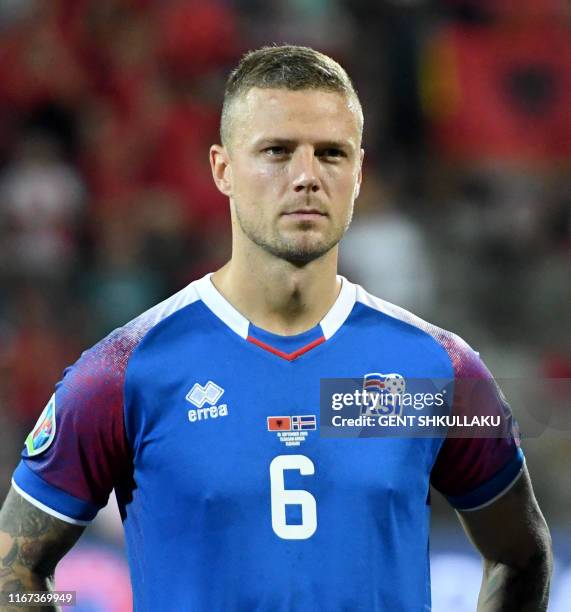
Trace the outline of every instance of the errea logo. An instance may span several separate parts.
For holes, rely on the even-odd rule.
[[[202,408],[205,403],[213,405],[220,399],[224,392],[222,388],[210,380],[204,387],[196,382],[186,396],[187,400],[199,408]]]
[[[224,393],[224,389],[219,386],[212,381],[208,381],[205,387],[196,382],[184,398],[198,408],[188,410],[188,418],[190,422],[205,420],[209,418],[215,418],[228,415],[228,407],[225,403],[219,406],[215,405]],[[204,408],[205,404],[211,405]]]

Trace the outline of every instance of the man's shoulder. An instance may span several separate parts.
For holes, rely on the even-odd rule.
[[[200,301],[200,295],[197,288],[199,281],[194,281],[189,284],[174,294],[153,306],[110,334],[116,340],[126,341],[133,340],[137,343],[141,341],[147,334],[159,326],[164,324],[186,309],[193,304]]]
[[[192,282],[176,293],[148,309],[123,325],[115,329],[95,344],[83,352],[75,367],[79,365],[94,373],[101,371],[119,376],[123,373],[131,356],[151,332],[167,322],[187,307],[199,301],[200,297],[196,287],[196,282]]]
[[[370,311],[376,313],[379,318],[384,320],[388,319],[401,326],[404,330],[408,330],[412,333],[422,333],[427,334],[435,338],[454,337],[460,339],[457,335],[426,320],[406,309],[393,303],[387,301],[368,292],[362,286],[356,285],[356,302],[365,307]]]
[[[384,321],[388,321],[397,328],[401,334],[429,339],[445,351],[457,371],[470,362],[480,357],[463,338],[455,333],[426,320],[404,308],[373,295],[360,286],[356,286],[356,302],[363,307]]]
[[[180,291],[144,312],[121,327],[116,329],[81,354],[77,361],[66,369],[62,378],[57,384],[53,401],[57,409],[59,428],[70,426],[75,432],[85,430],[88,437],[90,428],[96,429],[95,423],[113,420],[116,425],[114,431],[122,431],[125,385],[128,368],[136,351],[149,333],[199,300],[199,295],[193,282]]]

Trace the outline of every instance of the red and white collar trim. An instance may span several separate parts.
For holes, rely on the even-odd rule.
[[[248,338],[249,321],[217,290],[211,280],[212,272],[193,283],[201,299],[212,312],[236,333],[244,339]],[[344,323],[352,310],[356,300],[356,286],[343,277],[337,277],[341,282],[341,289],[335,302],[329,311],[321,321],[320,325],[326,340],[332,337]]]

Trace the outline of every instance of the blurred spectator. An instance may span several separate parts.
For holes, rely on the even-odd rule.
[[[61,1],[37,2],[34,6],[35,10],[27,14],[27,18],[16,22],[15,27],[3,33],[3,43],[0,47],[0,108],[13,108],[20,112],[28,112],[46,103],[57,101],[63,105],[79,104],[89,92],[89,85],[80,58],[59,19],[63,5]]]
[[[208,159],[208,149],[211,143],[218,142],[219,112],[210,106],[194,102],[190,96],[180,100],[178,105],[172,107],[157,138],[152,172],[153,183],[176,194],[182,207],[186,224],[215,231],[217,225],[228,223],[228,200],[217,190],[212,181]]]
[[[399,209],[398,205],[391,200],[373,167],[368,169],[361,195],[356,204],[354,220],[341,245],[341,266],[351,278],[367,287],[373,294],[414,312],[427,318],[434,308],[435,278],[425,237],[421,228]]]
[[[24,429],[31,428],[42,409],[52,395],[55,382],[61,378],[64,369],[78,358],[83,347],[74,324],[74,308],[46,285],[35,284],[19,285],[15,301],[13,319],[15,326],[5,350],[6,366],[11,389],[9,397],[13,415],[18,425]]]
[[[13,160],[0,177],[0,221],[4,226],[2,246],[0,250],[0,268],[7,276],[26,275],[30,277],[59,279],[67,275],[74,263],[76,240],[75,231],[82,205],[84,190],[81,179],[73,167],[63,161],[60,142],[48,133],[30,132],[22,136]]]
[[[166,68],[176,75],[186,77],[203,77],[223,66],[231,64],[240,48],[237,15],[230,3],[219,0],[171,0],[160,5],[158,10],[159,54]]]
[[[250,47],[255,47],[282,42],[312,46],[337,57],[344,54],[349,50],[357,32],[352,16],[345,3],[340,0],[271,0],[267,2],[256,0],[244,1],[244,25]]]
[[[133,211],[118,210],[114,216],[108,218],[96,227],[97,235],[95,258],[93,269],[83,275],[82,284],[92,318],[91,324],[94,335],[94,341],[130,320],[151,306],[163,296],[165,291],[164,280],[145,266],[143,260],[144,236],[139,225],[132,218]]]

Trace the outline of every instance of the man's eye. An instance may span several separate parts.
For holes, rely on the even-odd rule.
[[[271,146],[273,147],[268,147],[264,149],[265,153],[271,156],[278,156],[285,155],[287,152],[286,148],[282,146]]]
[[[333,158],[345,157],[345,153],[342,150],[335,148],[330,148],[319,151],[318,153],[320,157]]]

